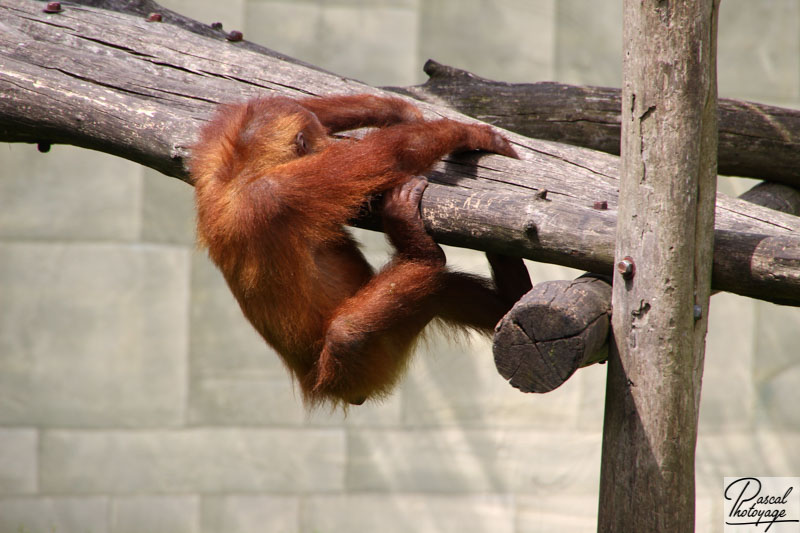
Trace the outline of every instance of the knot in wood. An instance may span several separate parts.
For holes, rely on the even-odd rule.
[[[243,33],[240,31],[236,30],[232,30],[226,35],[226,39],[229,41],[234,42],[238,42],[242,40],[243,38]]]

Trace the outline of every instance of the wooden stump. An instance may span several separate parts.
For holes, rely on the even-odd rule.
[[[587,274],[573,281],[563,280],[545,282],[538,284],[520,300],[500,322],[495,333],[493,347],[495,361],[498,371],[513,386],[524,392],[549,392],[564,383],[577,369],[606,359],[610,315],[611,287],[605,277]]]

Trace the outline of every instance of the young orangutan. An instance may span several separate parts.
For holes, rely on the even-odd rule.
[[[489,255],[495,282],[446,270],[444,253],[424,229],[418,206],[428,182],[420,176],[446,153],[479,149],[517,158],[510,144],[487,126],[462,124],[448,119],[425,121],[416,107],[400,99],[357,95],[298,99],[280,97],[263,98],[221,107],[203,130],[192,152],[191,171],[196,190],[198,240],[221,270],[247,319],[280,356],[300,385],[307,405],[326,401],[357,404],[387,394],[402,373],[419,332],[434,318],[491,334],[496,323],[531,285],[522,260]],[[397,252],[386,266],[375,274],[344,226],[370,195],[383,192],[383,227]],[[362,127],[379,127],[360,140],[333,139],[329,134]]]

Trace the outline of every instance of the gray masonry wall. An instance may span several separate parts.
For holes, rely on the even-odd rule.
[[[192,190],[187,185],[117,158],[59,145],[43,155],[27,144],[0,146],[0,533],[249,533],[410,532],[509,533],[595,530],[605,374],[603,365],[583,370],[561,388],[544,396],[521,395],[497,376],[487,341],[456,344],[433,337],[396,393],[382,404],[352,409],[347,418],[324,411],[306,415],[282,365],[245,322],[217,272],[193,246]],[[205,22],[222,21],[227,28],[241,28],[247,38],[338,73],[381,86],[424,82],[421,66],[428,57],[500,80],[620,85],[621,2],[589,0],[417,0],[349,1],[169,0],[165,5]],[[728,475],[800,475],[800,311],[722,294],[712,299],[697,462],[699,531],[722,531],[722,477]],[[800,2],[796,0],[724,0],[718,41],[720,95],[796,107],[800,102]],[[477,253],[448,249],[449,260],[463,269],[486,273],[485,259]],[[357,232],[376,264],[387,258],[382,234]],[[529,264],[534,280],[574,277],[575,273],[556,266]],[[729,193],[741,193],[753,182],[722,178],[719,188]]]

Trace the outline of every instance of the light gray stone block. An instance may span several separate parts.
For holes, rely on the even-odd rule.
[[[800,456],[797,452],[800,448],[800,433],[761,430],[744,432],[729,431],[721,434],[704,434],[701,429],[698,440],[696,456],[696,481],[698,498],[719,498],[724,477],[745,476],[794,476],[800,469]]]
[[[761,182],[760,180],[749,178],[722,176],[718,176],[717,187],[717,191],[732,196],[738,196],[749,190]]]
[[[531,0],[524,2],[511,2],[504,0],[467,0],[456,2],[448,0],[431,0],[421,4],[418,64],[422,65],[426,59],[432,58],[442,63],[469,70],[481,76],[501,81],[518,82],[530,82],[552,80],[554,75],[555,35],[555,0]]]
[[[322,34],[320,30],[323,8],[318,2],[251,1],[246,4],[245,11],[246,15],[245,30],[248,39],[279,52],[322,68],[326,67],[320,63],[325,54],[322,50]]]
[[[695,531],[710,533],[723,533],[724,516],[722,492],[722,483],[720,483],[719,491],[714,497],[706,498],[696,498],[695,505]]]
[[[250,495],[235,495],[233,496],[207,497],[202,499],[201,529],[202,533],[261,533],[265,532],[274,533],[294,533],[299,531],[299,498],[293,497]]]
[[[409,431],[393,430],[351,430],[349,434],[347,489],[351,491],[389,491],[443,493],[472,493],[497,492],[534,493],[551,490],[555,487],[578,494],[595,493],[599,482],[600,435],[558,431],[488,430],[467,430],[455,428],[442,430]]]
[[[797,407],[800,403],[800,365],[795,364],[782,370],[763,383],[757,384],[758,404],[756,408],[756,421],[759,427],[785,431],[800,431],[800,414]]]
[[[4,533],[105,533],[109,532],[108,525],[109,503],[106,497],[97,496],[82,498],[60,497],[21,498],[0,498],[0,530]]]
[[[0,495],[18,495],[34,493],[37,488],[38,463],[37,459],[38,441],[38,432],[33,429],[0,428]]]
[[[797,452],[800,447],[800,433],[795,432],[753,431],[738,432],[731,431],[715,434],[703,433],[702,425],[696,453],[696,530],[722,533],[723,515],[722,505],[723,499],[723,477],[746,476],[774,476],[779,477],[792,476],[800,470],[800,456]]]
[[[710,432],[731,429],[744,429],[753,427],[755,400],[755,391],[752,378],[754,361],[753,349],[756,341],[756,324],[755,301],[728,293],[714,295],[711,300],[700,408],[700,424],[703,429]]]
[[[202,251],[192,255],[191,306],[191,336],[190,340],[191,370],[193,377],[243,377],[249,379],[280,379],[288,376],[284,366],[277,355],[268,346],[246,319],[220,273]]]
[[[0,310],[0,422],[7,424],[35,424],[64,427],[72,426],[129,427],[179,424],[183,419],[186,385],[188,282],[189,269],[188,254],[184,249],[164,246],[76,245],[1,243],[0,248],[0,292],[4,296]]]
[[[302,531],[318,533],[338,532],[359,533],[404,533],[412,531],[416,533],[513,533],[513,499],[509,496],[487,495],[450,496],[426,494],[393,494],[379,495],[361,494],[357,495],[311,497],[305,500],[302,509]]]
[[[248,378],[244,377],[220,378],[206,377],[194,379],[191,386],[189,418],[190,424],[203,425],[284,425],[297,426],[302,425],[305,419],[300,392],[294,388],[291,378],[288,375],[271,379]]]
[[[195,238],[195,223],[194,188],[186,183],[174,178],[168,177],[151,169],[144,169],[142,185],[143,190],[142,199],[142,234],[141,239],[146,242],[153,242],[173,244],[182,244],[194,248]]]
[[[344,482],[345,444],[344,429],[255,430],[221,429],[217,430],[197,429],[178,431],[125,431],[107,432],[47,431],[42,438],[41,466],[42,490],[50,492],[132,494],[255,492],[260,491],[291,493],[302,491],[324,492],[342,490]]]
[[[543,395],[524,394],[512,387],[497,372],[492,353],[491,341],[476,334],[449,341],[436,337],[423,344],[415,358],[404,389],[404,424],[411,427],[431,426],[508,427],[529,427],[534,421],[538,428],[576,428],[581,389],[579,383],[583,376],[577,375],[557,390]]]
[[[126,160],[97,152],[63,145],[54,145],[48,154],[37,153],[35,145],[21,144],[4,144],[0,153],[0,238],[63,240],[105,240],[132,241],[139,237],[141,218],[141,167]]]
[[[772,428],[782,431],[800,431],[800,413],[797,408],[800,403],[800,348],[798,342],[798,332],[800,332],[800,312],[797,308],[780,306],[764,302],[756,302],[757,321],[753,328],[757,332],[753,360],[753,383],[757,394],[756,421],[759,428]]]
[[[593,432],[602,434],[604,420],[607,368],[606,364],[596,364],[589,367],[579,369],[570,380],[578,380],[579,394],[577,420],[577,429],[584,432]]]
[[[287,376],[271,379],[249,379],[245,377],[219,378],[208,377],[195,379],[191,385],[189,423],[197,425],[285,426],[326,427],[344,425],[351,427],[395,427],[400,425],[402,404],[400,390],[380,402],[368,402],[363,405],[350,407],[346,413],[339,409],[332,411],[324,406],[310,411],[305,409],[298,386]]]
[[[800,47],[800,4],[795,0],[773,0],[769,2],[753,2],[746,0],[726,0],[720,7],[718,38],[718,83],[720,96],[762,101],[796,99],[800,96],[800,66],[796,52]]]
[[[597,532],[598,495],[576,495],[568,492],[564,493],[557,492],[536,496],[517,496],[516,501],[517,510],[515,533],[547,533],[560,531],[574,533],[592,533]]]
[[[324,423],[320,419],[324,420],[328,417],[333,420],[338,420],[348,428],[359,428],[363,427],[380,428],[396,428],[403,425],[403,414],[404,398],[408,393],[408,380],[403,380],[389,397],[379,400],[369,401],[360,406],[351,406],[343,418],[338,413],[330,415],[322,408],[310,419],[310,423],[315,425]]]
[[[414,54],[418,20],[416,11],[394,3],[348,5],[342,2],[309,3],[305,2],[249,2],[247,6],[247,23],[245,35],[263,45],[343,76],[354,78],[375,85],[404,85],[413,83],[424,76]]]
[[[214,22],[223,22],[225,31],[235,30],[242,30],[245,19],[245,10],[246,0],[226,0],[225,2],[207,1],[179,0],[164,0],[159,2],[160,5],[192,18],[196,20],[210,24]],[[244,36],[249,39],[247,35]]]
[[[111,499],[110,524],[110,533],[196,533],[200,531],[199,523],[200,509],[198,496],[135,496],[133,497],[115,498]]]
[[[555,79],[562,83],[616,87],[620,87],[622,82],[622,60],[621,53],[622,31],[622,2],[598,2],[594,0],[559,0],[556,4]]]

